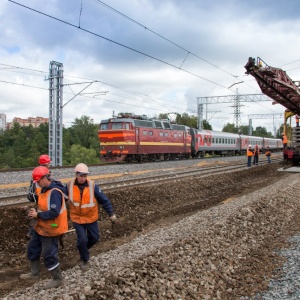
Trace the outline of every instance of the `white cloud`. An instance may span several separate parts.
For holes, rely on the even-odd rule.
[[[151,30],[146,29],[112,11],[97,1],[87,0],[82,2],[82,10],[80,15],[81,1],[77,0],[52,1],[18,0],[23,4],[70,23],[127,46],[165,62],[160,62],[89,33],[32,11],[8,1],[0,3],[0,75],[1,101],[0,112],[6,113],[9,122],[15,117],[48,116],[48,90],[48,81],[44,80],[47,75],[50,61],[57,61],[64,64],[64,84],[86,82],[92,80],[102,81],[93,84],[83,92],[87,93],[109,91],[106,95],[94,97],[90,94],[75,97],[63,110],[64,122],[68,127],[74,119],[88,114],[97,123],[115,113],[124,111],[151,116],[166,112],[190,113],[196,110],[197,97],[232,95],[238,89],[239,94],[260,93],[257,83],[252,77],[245,76],[244,66],[250,56],[260,56],[269,64],[276,67],[300,59],[298,50],[300,46],[298,37],[299,19],[298,14],[300,6],[297,1],[243,1],[237,0],[225,1],[177,1],[139,0],[125,1],[115,0],[106,3]],[[210,106],[209,121],[215,130],[221,130],[224,124],[233,121],[233,108],[226,104]],[[248,124],[248,114],[282,112],[284,108],[265,102],[260,103],[242,103],[241,112],[241,121],[243,125]],[[87,85],[81,84],[72,87],[64,86],[64,104]],[[269,120],[253,120],[253,126],[273,127],[273,119]],[[300,68],[288,71],[293,80],[300,80]],[[183,48],[179,48],[154,34],[150,30],[162,35]],[[288,69],[300,67],[300,61],[288,65]],[[234,86],[230,90],[226,88],[241,81],[245,82]],[[43,72],[24,71],[24,69],[38,70]],[[27,86],[39,87],[44,89],[32,88]],[[189,56],[184,49],[190,50]],[[188,72],[177,69],[181,67]],[[8,68],[13,65],[19,68]]]

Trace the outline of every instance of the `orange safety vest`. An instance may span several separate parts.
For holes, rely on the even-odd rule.
[[[45,220],[38,218],[37,223],[34,228],[35,228],[36,232],[43,236],[51,237],[60,235],[64,233],[68,230],[67,212],[63,193],[59,189],[55,188],[49,190],[44,193],[41,193],[38,198],[38,204],[37,211],[42,212],[50,210],[50,201],[52,190],[56,190],[60,192],[62,197],[62,204],[60,212],[57,217],[53,219]]]
[[[38,185],[36,182],[36,187],[35,192],[38,197],[41,193],[41,189],[43,189],[39,186]]]
[[[269,150],[270,151],[266,150],[265,154],[267,155],[265,156],[271,156],[271,151]]]
[[[247,149],[247,156],[249,157],[253,156],[253,152],[249,149]]]
[[[254,151],[254,157],[255,155],[259,156],[260,152],[258,148],[255,148]]]
[[[73,183],[75,183],[75,179],[68,183],[68,197],[70,201],[70,217],[72,221],[81,224],[91,223],[98,220],[98,203],[94,195],[94,182],[88,179],[87,178],[88,186],[89,187],[85,187],[82,193],[82,197],[81,198],[80,190],[78,186]]]
[[[288,142],[287,136],[285,135],[283,135],[283,140],[282,138],[283,144],[287,144]]]

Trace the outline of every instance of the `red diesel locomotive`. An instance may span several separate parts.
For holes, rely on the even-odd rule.
[[[117,118],[113,118],[101,121],[98,134],[100,142],[100,152],[102,161],[111,162],[118,162],[125,161],[129,162],[136,161],[140,162],[146,160],[150,161],[161,160],[171,160],[179,158],[189,158],[191,155],[191,136],[189,132],[189,127],[182,125],[172,124],[167,120],[150,120],[145,116],[138,116],[130,114],[119,114]]]

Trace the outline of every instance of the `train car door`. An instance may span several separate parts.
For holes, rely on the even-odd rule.
[[[136,154],[139,154],[140,152],[140,129],[141,128],[137,127],[135,129],[135,142],[136,150]]]

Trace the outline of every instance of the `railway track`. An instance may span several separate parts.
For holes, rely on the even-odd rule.
[[[187,170],[176,170],[176,174],[174,171],[166,174],[161,174],[153,176],[143,177],[138,178],[111,182],[109,183],[101,183],[101,190],[105,192],[112,191],[118,191],[140,186],[177,180],[180,180],[186,177],[196,176],[199,177],[206,176],[239,170],[248,169],[244,162],[242,163],[237,163],[234,165],[222,165],[205,167],[201,167],[191,168]],[[27,194],[21,194],[16,196],[0,197],[0,208],[17,207],[21,207],[29,205],[30,203],[27,199]],[[279,158],[277,159],[273,159],[272,162],[279,162],[283,159]],[[267,164],[267,162],[260,162],[259,166]]]

